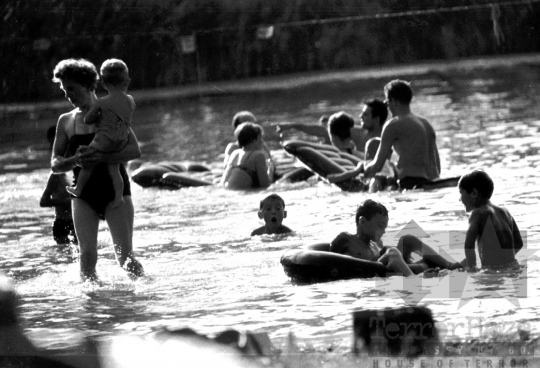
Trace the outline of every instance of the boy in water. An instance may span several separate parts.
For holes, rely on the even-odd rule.
[[[466,258],[461,263],[467,270],[477,270],[476,263],[475,245],[477,242],[482,267],[493,269],[511,269],[519,266],[514,255],[524,246],[521,235],[515,220],[506,209],[495,205],[490,201],[494,188],[493,180],[483,171],[475,170],[462,176],[458,185],[461,201],[465,207],[466,212],[470,212],[469,223],[464,246]]]
[[[355,217],[357,231],[355,235],[344,232],[339,234],[331,243],[330,251],[369,261],[381,262],[393,272],[405,276],[411,276],[425,271],[432,267],[446,268],[451,269],[459,267],[459,263],[453,264],[438,254],[429,246],[423,243],[416,236],[406,235],[401,237],[397,247],[387,247],[382,245],[381,237],[383,236],[388,225],[388,211],[384,205],[368,198],[358,207]],[[414,263],[411,256],[413,252],[423,257],[421,261]]]
[[[112,152],[121,151],[127,144],[131,121],[135,106],[134,98],[126,93],[130,80],[127,65],[119,59],[108,59],[102,65],[100,71],[104,88],[108,91],[108,95],[97,100],[84,119],[86,124],[96,124],[96,131],[95,136],[89,146],[90,147],[101,152]],[[107,164],[115,193],[115,197],[111,204],[112,208],[123,204],[123,190],[124,184],[119,169],[120,163]],[[77,197],[81,195],[85,185],[92,173],[92,169],[81,169],[76,187],[67,186],[67,191]]]
[[[285,202],[278,194],[272,194],[260,201],[260,209],[258,212],[258,217],[264,220],[265,225],[254,230],[251,234],[251,236],[266,234],[283,234],[292,232],[292,230],[282,224],[283,219],[287,217],[287,211],[285,211]]]
[[[54,174],[51,172],[48,179],[46,187],[40,200],[40,207],[54,207],[55,213],[55,219],[53,223],[53,237],[58,245],[75,244],[79,244],[75,233],[71,209],[71,200],[65,188],[69,183],[66,173]],[[51,126],[47,132],[47,139],[50,145],[51,151],[56,133],[56,126]]]

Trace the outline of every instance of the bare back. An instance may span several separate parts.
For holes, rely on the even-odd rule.
[[[478,244],[478,249],[481,261],[483,266],[494,267],[505,265],[515,261],[515,253],[521,249],[523,245],[522,239],[518,228],[513,218],[506,209],[490,203],[472,211],[469,222],[469,228],[466,241],[466,248],[474,247],[474,239]]]
[[[386,146],[387,149],[393,147],[399,158],[397,163],[398,175],[399,180],[405,177],[422,177],[431,180],[439,178],[440,172],[440,160],[436,143],[436,135],[434,129],[426,119],[410,113],[392,119],[387,123],[383,129],[381,141],[381,146]]]

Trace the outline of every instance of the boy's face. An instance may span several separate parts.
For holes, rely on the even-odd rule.
[[[282,202],[278,200],[268,200],[264,202],[262,207],[258,213],[259,218],[264,220],[265,224],[270,225],[277,226],[281,225],[284,218],[286,218],[287,213],[284,209]]]
[[[379,241],[384,234],[386,229],[388,225],[388,216],[383,215],[379,214],[375,214],[372,218],[368,220],[363,216],[359,218],[359,222],[357,228],[357,233],[369,237],[369,239],[376,242]]]
[[[475,188],[471,193],[467,193],[463,188],[459,188],[460,196],[460,201],[462,202],[465,207],[466,212],[470,212],[471,211],[475,208],[474,203],[474,201],[476,198]]]

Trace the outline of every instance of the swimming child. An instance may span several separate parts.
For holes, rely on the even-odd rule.
[[[263,132],[261,127],[257,124],[247,122],[240,124],[235,131],[235,135],[240,148],[234,151],[230,156],[225,170],[220,181],[220,185],[226,188],[231,189],[242,190],[254,188],[267,188],[271,183],[269,171],[272,169],[267,165],[267,159],[263,147]]]
[[[251,236],[266,234],[283,234],[292,232],[292,230],[282,224],[283,219],[287,217],[287,211],[285,211],[285,202],[278,194],[272,194],[260,201],[260,209],[258,212],[258,217],[264,220],[265,225],[254,230],[251,234]]]
[[[331,242],[330,251],[369,261],[380,262],[393,272],[405,276],[409,276],[423,272],[433,267],[446,268],[457,267],[438,254],[429,246],[413,235],[405,235],[400,238],[397,247],[391,247],[383,246],[381,239],[388,225],[388,211],[384,205],[368,198],[358,207],[355,217],[357,233],[353,234],[342,232]],[[412,252],[420,255],[423,259],[415,263],[412,259]]]
[[[495,205],[490,201],[494,188],[493,181],[486,172],[479,170],[475,170],[462,176],[458,184],[460,199],[465,207],[466,212],[470,212],[469,223],[464,246],[466,258],[461,263],[467,270],[476,270],[477,266],[475,250],[475,244],[477,243],[481,263],[483,268],[496,269],[505,269],[519,267],[515,255],[523,246],[523,241],[516,222],[507,209]]]
[[[84,119],[86,124],[96,124],[96,134],[89,147],[102,152],[115,152],[120,151],[127,145],[132,116],[135,108],[135,102],[131,95],[126,94],[130,79],[127,65],[119,59],[108,59],[102,65],[100,71],[104,88],[108,91],[108,95],[97,100]],[[117,207],[123,203],[123,192],[124,184],[119,169],[120,163],[107,164],[108,172],[111,178],[115,193],[115,197],[111,204],[112,207]],[[67,191],[78,198],[82,193],[85,185],[92,173],[92,169],[81,169],[75,188],[67,186]]]
[[[40,200],[40,207],[53,207],[55,211],[55,217],[52,228],[54,239],[58,245],[75,244],[79,244],[75,232],[71,209],[71,200],[68,193],[65,188],[69,183],[66,173],[54,174],[51,172],[48,179],[46,187]],[[51,126],[47,132],[47,139],[49,142],[51,150],[55,138],[56,130],[56,126]]]

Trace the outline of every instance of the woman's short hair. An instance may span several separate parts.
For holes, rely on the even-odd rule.
[[[238,126],[235,130],[235,136],[237,139],[238,145],[242,148],[256,140],[260,136],[261,136],[263,132],[261,126],[255,123],[247,122],[248,123],[243,123]]]
[[[102,78],[102,82],[108,84],[115,86],[125,84],[129,84],[130,80],[129,75],[129,71],[127,66],[122,60],[118,59],[108,59],[101,65],[100,72]]]
[[[69,80],[73,81],[90,90],[95,90],[97,86],[97,82],[99,77],[96,68],[93,63],[85,59],[66,59],[59,62],[54,68],[52,81],[56,83],[61,83],[62,81]]]
[[[359,205],[355,217],[355,221],[358,226],[360,217],[363,217],[369,220],[377,214],[384,216],[388,216],[388,211],[386,207],[379,202],[370,199],[366,199],[363,203]]]
[[[351,115],[345,112],[341,111],[330,116],[328,122],[330,133],[336,136],[342,140],[344,140],[351,137],[351,130],[354,126],[354,120]]]
[[[240,124],[248,122],[255,123],[257,123],[257,120],[254,114],[249,111],[240,111],[235,114],[232,120],[232,123],[233,129],[236,129]]]

